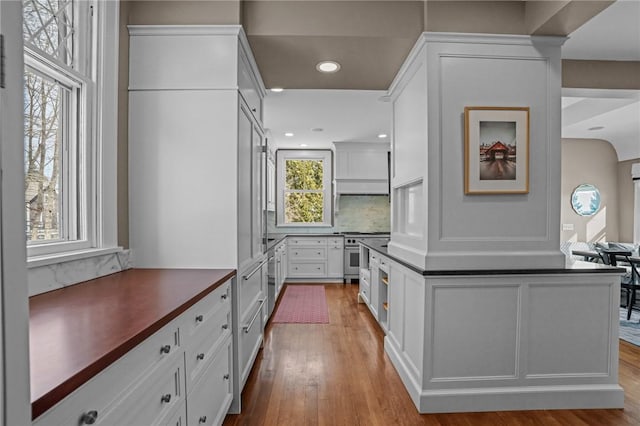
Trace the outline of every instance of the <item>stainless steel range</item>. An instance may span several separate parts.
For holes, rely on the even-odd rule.
[[[390,233],[382,232],[363,233],[359,232],[343,232],[344,238],[344,281],[349,283],[353,279],[359,279],[359,266],[360,262],[359,253],[359,245],[357,241],[370,238],[389,238]]]

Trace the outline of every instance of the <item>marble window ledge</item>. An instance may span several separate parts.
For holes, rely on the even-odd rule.
[[[28,261],[28,276],[29,296],[51,291],[132,268],[132,264],[130,251],[119,248],[88,251],[71,255],[54,263],[37,260]]]

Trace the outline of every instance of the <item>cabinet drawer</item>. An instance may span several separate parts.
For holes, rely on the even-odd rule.
[[[368,304],[370,303],[370,288],[369,284],[365,281],[360,281],[359,287],[359,291],[362,299]]]
[[[184,319],[181,332],[183,341],[185,345],[189,345],[197,333],[204,329],[212,330],[213,326],[209,322],[219,320],[220,311],[229,311],[231,308],[231,296],[230,281],[227,281],[187,310],[183,315]]]
[[[127,425],[161,425],[171,418],[175,411],[184,400],[184,392],[182,387],[183,361],[182,356],[174,356],[171,368],[162,367],[157,369],[145,380],[141,382],[134,382],[134,389],[124,392],[119,400],[106,410],[103,416],[98,415],[96,425],[112,425],[116,426]]]
[[[238,358],[240,360],[239,371],[240,378],[236,378],[240,384],[241,390],[251,370],[252,365],[262,343],[264,326],[262,311],[263,311],[264,301],[262,300],[253,305],[253,306],[242,319],[238,338],[239,353]]]
[[[160,423],[163,426],[187,426],[186,409],[186,403],[183,401],[180,405],[164,422]]]
[[[207,365],[225,337],[231,334],[231,313],[229,309],[219,309],[203,327],[188,343],[185,353],[185,358],[187,385],[187,395],[191,392],[192,385],[202,372],[205,366]]]
[[[329,238],[327,241],[328,246],[331,247],[343,247],[344,243],[344,238]]]
[[[291,261],[289,265],[289,277],[324,277],[327,275],[326,270],[326,262],[295,262]]]
[[[290,258],[293,262],[297,259],[326,259],[327,255],[327,247],[316,247],[312,248],[302,247],[292,247],[290,250]]]
[[[98,418],[102,418],[109,407],[119,404],[113,402],[119,400],[124,391],[128,393],[132,383],[140,383],[146,380],[155,371],[168,369],[170,364],[178,360],[182,363],[183,357],[179,347],[178,322],[174,320],[155,333],[72,393],[34,421],[34,425],[48,426],[78,424],[80,418],[86,413],[97,410]]]
[[[232,400],[232,392],[233,386],[231,373],[232,369],[232,343],[231,336],[229,336],[206,369],[201,377],[195,384],[195,386],[189,395],[187,418],[189,426],[199,426],[220,425],[223,421]]]
[[[327,238],[323,237],[291,237],[287,239],[288,246],[326,246],[327,242]]]
[[[258,298],[263,294],[262,270],[257,271],[247,279],[245,279],[246,273],[252,271],[252,268],[244,272],[238,279],[238,289],[239,305],[240,309],[239,312],[241,316],[246,314],[255,303]]]

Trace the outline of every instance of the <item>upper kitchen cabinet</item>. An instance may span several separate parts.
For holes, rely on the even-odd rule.
[[[388,194],[388,174],[389,166],[388,161],[389,143],[349,142],[334,142],[335,150],[335,170],[336,192],[340,194]]]
[[[265,92],[263,84],[247,42],[240,26],[173,26],[133,25],[129,27],[130,36],[130,57],[129,90],[203,90],[237,88],[255,119],[262,125],[262,105]]]

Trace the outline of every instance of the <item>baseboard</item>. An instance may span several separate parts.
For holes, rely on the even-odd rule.
[[[624,407],[624,391],[618,384],[599,384],[552,386],[523,386],[482,388],[422,390],[417,380],[413,377],[400,352],[388,337],[384,338],[384,348],[401,379],[415,406],[420,413],[443,413],[530,410],[551,409],[616,409]]]
[[[455,389],[423,391],[420,396],[420,403],[418,408],[420,413],[444,413],[467,412],[500,411],[557,409],[618,409],[624,407],[624,390],[618,385],[578,385],[574,386],[550,386],[514,387],[479,389]]]

